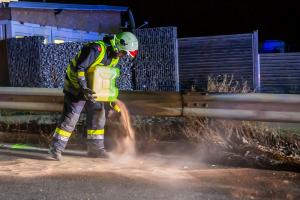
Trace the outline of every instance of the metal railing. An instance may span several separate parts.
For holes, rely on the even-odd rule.
[[[241,94],[208,94],[192,93],[182,94],[174,92],[141,92],[135,91],[133,92],[120,92],[119,99],[123,101],[127,106],[131,114],[136,115],[167,116],[193,116],[243,120],[266,121],[291,122],[300,122],[300,95],[290,94],[263,94],[259,93]],[[46,111],[53,112],[58,112],[62,111],[63,103],[63,93],[61,89],[45,88],[28,88],[0,87],[0,110]]]

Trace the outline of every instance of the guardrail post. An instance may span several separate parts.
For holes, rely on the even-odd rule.
[[[254,31],[252,38],[252,46],[253,64],[253,83],[254,89],[256,92],[260,92],[261,90],[260,70],[260,61],[258,49],[259,49],[258,42],[258,31]]]

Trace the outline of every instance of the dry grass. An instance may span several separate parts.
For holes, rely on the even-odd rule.
[[[234,80],[234,76],[225,74],[225,75],[212,76],[208,76],[208,78],[207,91],[213,93],[246,93],[253,92],[249,86],[248,85],[247,81],[243,81],[242,83],[236,80]]]
[[[186,118],[185,125],[183,129],[184,134],[192,141],[195,143],[204,143],[208,142],[211,144],[215,144],[219,145],[228,149],[239,149],[240,147],[251,146],[263,146],[274,149],[281,150],[287,155],[300,156],[300,141],[296,133],[283,134],[281,130],[270,128],[262,122],[239,121],[231,120],[213,120],[205,118]]]
[[[269,165],[276,163],[286,163],[300,166],[300,138],[296,133],[290,132],[287,133],[279,129],[271,128],[262,122],[226,120],[222,120],[194,117],[192,118],[186,118],[182,130],[185,136],[191,141],[199,145],[206,156],[211,159],[230,159],[226,161],[232,161],[232,157],[241,160],[243,164],[247,163],[253,165],[258,165],[262,163]],[[223,75],[224,76],[210,77],[208,79],[208,92],[229,93],[248,93],[253,91],[247,85],[247,81],[241,84],[233,79],[233,76]]]
[[[270,128],[262,122],[236,121],[234,120],[221,120],[202,118],[186,118],[185,123],[182,129],[185,136],[199,147],[199,149],[207,159],[216,162],[222,162],[222,164],[232,164],[238,160],[242,162],[238,164],[249,166],[261,166],[268,167],[276,165],[295,165],[300,166],[300,137],[295,133],[289,132],[288,134],[274,128]]]

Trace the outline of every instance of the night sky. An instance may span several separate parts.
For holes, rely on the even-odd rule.
[[[48,2],[81,3],[90,4],[109,4],[114,5],[129,6],[134,13],[137,26],[141,25],[145,21],[150,22],[148,27],[169,26],[178,26],[178,37],[203,36],[242,33],[248,33],[258,29],[259,35],[259,42],[269,39],[282,40],[287,43],[289,51],[300,51],[300,33],[299,29],[300,11],[297,1],[290,0],[280,1],[258,0],[186,0],[182,1],[168,0],[94,0],[81,0],[83,1],[69,0],[53,1],[49,0]]]

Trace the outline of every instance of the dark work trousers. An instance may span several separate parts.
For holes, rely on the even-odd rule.
[[[83,109],[86,108],[87,120],[86,119],[87,127],[87,141],[88,151],[92,153],[96,153],[104,149],[104,136],[105,116],[105,112],[104,103],[102,102],[93,103],[90,101],[83,100],[68,94],[65,94],[64,99],[64,103],[63,112],[59,123],[54,133],[53,138],[51,145],[52,150],[58,153],[60,153],[64,150],[71,135],[74,130]]]

